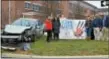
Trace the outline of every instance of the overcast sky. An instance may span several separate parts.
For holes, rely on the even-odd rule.
[[[98,8],[109,8],[107,6],[105,7],[101,7],[101,2],[99,1],[85,1],[97,7]]]

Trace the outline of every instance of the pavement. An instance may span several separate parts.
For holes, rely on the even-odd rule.
[[[91,58],[100,59],[109,59],[109,55],[101,55],[87,56],[46,56],[32,55],[26,55],[22,54],[8,53],[2,53],[1,57],[3,58],[1,59],[7,59],[11,58],[12,59],[12,58],[17,59],[15,58],[20,58],[33,59],[93,59]]]

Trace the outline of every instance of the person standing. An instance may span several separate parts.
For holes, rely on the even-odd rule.
[[[47,36],[46,41],[49,42],[50,42],[50,41],[52,38],[52,24],[51,17],[49,15],[48,17],[45,21],[44,23],[46,32],[47,32]]]
[[[103,37],[102,35],[102,40],[107,40],[108,42],[109,38],[109,16],[104,15],[103,20],[103,27],[102,31]]]
[[[87,19],[85,24],[87,37],[86,39],[88,40],[92,40],[91,39],[92,34],[91,36],[92,30],[92,22],[91,17],[87,17],[89,18]]]
[[[93,40],[95,39],[94,34],[94,29],[92,25],[91,37],[92,41]],[[95,16],[93,14],[91,17],[92,21],[93,21]]]
[[[94,30],[94,34],[95,40],[100,40],[101,39],[101,35],[102,23],[102,17],[101,19],[100,14],[97,14],[95,19],[94,19],[92,23]]]
[[[54,18],[52,22],[53,26],[53,38],[59,40],[60,27],[60,21],[59,16],[58,16]]]

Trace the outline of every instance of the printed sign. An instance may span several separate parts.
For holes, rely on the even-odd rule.
[[[85,20],[80,20],[74,19],[76,20],[70,19],[72,20],[69,19],[65,19],[67,20],[60,20],[61,24],[59,37],[61,38],[59,39],[85,39],[86,38],[85,27]]]

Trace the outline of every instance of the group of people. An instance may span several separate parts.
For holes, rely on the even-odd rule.
[[[87,37],[86,39],[91,40],[89,39],[102,40],[107,40],[105,41],[109,40],[109,15],[103,15],[103,13],[99,13],[94,16],[96,17],[90,16],[88,17],[86,21],[86,25],[85,23]]]
[[[47,16],[49,17],[45,20],[44,25],[44,29],[47,33],[47,37],[46,41],[49,42],[52,40],[50,39],[59,40],[60,27],[61,23],[60,25],[60,15],[57,15],[57,17]]]
[[[104,40],[109,40],[109,15],[104,15],[101,13],[97,14],[96,13],[95,17],[93,16],[91,16],[87,17],[87,19],[85,25],[87,37],[86,39],[89,40],[93,39],[96,40],[101,40],[99,39]],[[59,40],[60,26],[61,26],[60,19],[60,15],[56,16],[58,17],[47,16],[49,17],[44,21],[44,32],[45,30],[47,32],[47,36],[46,41],[49,42],[53,39],[55,40]],[[30,50],[30,44],[25,44],[24,48],[26,49],[29,48]],[[61,16],[62,18],[62,15]]]
[[[86,32],[87,36],[86,39],[89,40],[94,40],[92,39],[97,40],[109,40],[109,15],[105,15],[102,13],[98,13],[94,16],[88,16],[85,24]],[[46,41],[49,42],[50,42],[51,39],[59,40],[60,26],[61,26],[60,19],[60,15],[56,16],[58,17],[54,17],[48,16],[49,17],[45,20],[44,24],[45,30],[47,33],[47,37]]]

